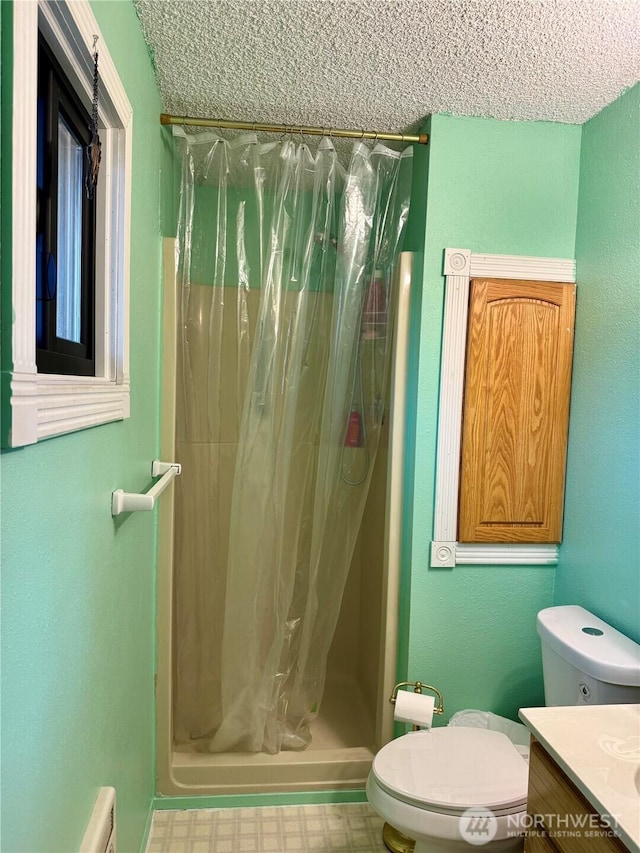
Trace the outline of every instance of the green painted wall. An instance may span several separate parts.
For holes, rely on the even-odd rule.
[[[432,118],[431,131],[416,421],[415,473],[413,503],[410,612],[407,676],[437,685],[444,693],[447,716],[463,708],[479,708],[514,717],[519,707],[543,702],[538,640],[535,627],[536,611],[553,603],[554,568],[545,567],[459,567],[450,570],[428,569],[433,520],[438,396],[444,284],[442,273],[443,250],[449,246],[490,253],[574,257],[581,127],[546,123],[515,123],[437,115]]]
[[[123,422],[102,426],[2,454],[2,850],[59,853],[78,850],[99,786],[112,784],[117,788],[118,849],[125,852],[140,850],[154,792],[154,718],[153,701],[156,514],[139,513],[113,520],[110,514],[110,494],[117,487],[136,491],[150,483],[150,462],[157,453],[159,416],[159,330],[161,285],[159,96],[133,4],[101,1],[91,4],[134,109],[131,269],[131,417]]]
[[[640,83],[583,126],[576,249],[578,292],[564,534],[554,604],[575,603],[583,606],[640,642],[640,405],[638,396],[640,365]]]

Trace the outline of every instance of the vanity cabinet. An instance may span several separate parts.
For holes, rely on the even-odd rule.
[[[575,310],[576,284],[503,279],[477,278],[471,280],[463,410],[458,529],[458,542],[553,543],[561,542]]]
[[[543,835],[533,835],[525,839],[525,848],[526,853],[555,853],[558,849],[548,837]]]
[[[604,853],[630,850],[612,832],[593,807],[578,790],[538,741],[532,740],[531,746],[527,811],[529,817],[524,849],[526,853],[551,853],[556,850],[562,853]]]

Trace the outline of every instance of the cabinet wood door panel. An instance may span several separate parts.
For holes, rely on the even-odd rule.
[[[458,541],[465,542],[559,542],[561,538],[575,307],[575,284],[534,282],[499,279],[474,279],[471,284],[463,422]]]

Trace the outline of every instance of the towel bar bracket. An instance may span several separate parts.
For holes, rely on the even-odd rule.
[[[152,477],[156,477],[164,475],[168,471],[174,467],[176,470],[176,475],[181,474],[181,466],[179,463],[169,462],[163,462],[159,460],[153,460],[152,465]]]

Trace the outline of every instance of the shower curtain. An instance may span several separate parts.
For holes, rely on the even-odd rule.
[[[314,155],[307,144],[286,140],[262,145],[252,134],[225,141],[213,133],[176,132],[181,169],[176,263],[180,304],[177,454],[184,468],[176,498],[180,524],[176,528],[175,573],[174,737],[177,744],[211,752],[300,750],[310,743],[310,726],[322,699],[327,657],[360,524],[387,402],[385,398],[392,347],[394,270],[408,214],[411,177],[411,148],[399,153],[381,145],[353,144],[347,169],[342,168],[330,139],[323,138]]]

